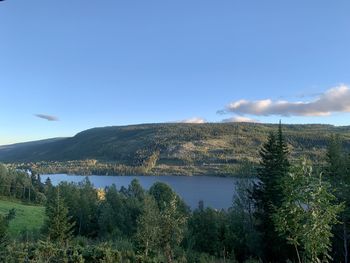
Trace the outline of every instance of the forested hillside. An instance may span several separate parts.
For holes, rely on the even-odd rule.
[[[159,174],[167,173],[178,174],[186,174],[239,175],[250,173],[258,162],[258,150],[265,141],[268,133],[276,129],[276,125],[269,124],[237,123],[175,124],[150,124],[127,126],[120,126],[97,128],[86,130],[70,138],[60,138],[0,147],[0,162],[23,163],[24,167],[29,164],[31,168],[36,167],[39,172],[71,172],[105,174],[117,173],[126,174],[140,173]],[[289,149],[293,160],[302,155],[319,162],[323,162],[326,147],[330,134],[340,134],[344,142],[345,148],[350,148],[350,126],[337,127],[329,125],[283,125],[283,129],[286,136]]]

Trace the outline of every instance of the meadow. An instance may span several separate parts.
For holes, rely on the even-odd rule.
[[[3,196],[0,200],[0,213],[4,215],[8,213],[11,209],[15,209],[16,214],[14,219],[10,221],[9,230],[9,234],[13,237],[18,237],[21,233],[25,234],[26,231],[33,232],[38,232],[42,226],[44,222],[45,216],[45,208],[42,206],[38,206],[30,204],[24,204],[17,200],[6,199],[5,200]]]

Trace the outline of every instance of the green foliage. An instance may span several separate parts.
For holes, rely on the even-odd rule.
[[[30,152],[34,161],[43,149],[48,154],[43,156],[61,161],[0,165],[0,195],[12,200],[21,199],[27,202],[46,202],[46,218],[44,230],[41,236],[32,227],[31,218],[35,216],[39,227],[44,217],[42,207],[28,206],[8,201],[0,201],[0,233],[4,244],[1,249],[2,262],[188,262],[263,262],[282,262],[296,259],[295,248],[286,245],[287,241],[296,247],[301,260],[314,262],[325,261],[339,251],[343,252],[340,246],[347,247],[347,229],[350,199],[349,179],[350,161],[337,139],[332,139],[327,156],[326,174],[327,182],[315,177],[305,165],[290,170],[289,159],[293,160],[302,153],[311,158],[320,172],[325,164],[322,160],[328,132],[338,130],[344,139],[344,150],[349,148],[349,128],[317,125],[302,126],[296,125],[283,126],[288,137],[285,141],[281,124],[275,133],[275,125],[237,124],[207,124],[199,125],[165,124],[161,125],[147,125],[93,129],[79,134],[73,138],[26,144],[27,149],[15,145],[5,154],[0,148],[0,158],[9,156],[15,151],[22,159]],[[54,187],[49,180],[42,184],[36,173],[29,175],[13,168],[27,169],[34,168],[38,171],[60,172],[65,171],[85,174],[94,173],[129,173],[162,174],[165,170],[173,173],[222,175],[254,172],[260,156],[258,179],[244,180],[236,187],[232,208],[219,211],[201,206],[192,212],[173,190],[165,183],[156,183],[146,192],[136,179],[126,188],[117,189],[115,185],[96,190],[87,178],[81,183],[63,183]],[[259,153],[254,150],[260,146],[269,132],[268,140]],[[15,208],[16,216],[10,223],[6,223],[11,217],[10,208]],[[339,244],[334,235],[343,236],[344,244]],[[343,229],[335,225],[339,213]],[[344,257],[337,255],[334,262],[341,262]],[[19,219],[29,228],[18,226]],[[340,202],[345,203],[346,209],[342,212]],[[332,237],[334,249],[329,250]],[[13,225],[19,229],[13,233]],[[328,181],[334,190],[331,193]]]
[[[156,255],[159,247],[160,247],[160,243],[159,236],[161,231],[160,226],[160,212],[156,202],[152,196],[147,195],[144,200],[144,204],[142,213],[137,221],[137,227],[136,240],[141,251],[146,261],[149,257],[151,253],[152,256]]]
[[[159,182],[155,182],[149,190],[150,195],[152,195],[157,202],[157,204],[160,210],[164,210],[165,207],[170,204],[170,203],[173,199],[175,195],[175,193],[171,188],[170,186],[165,183]]]
[[[0,214],[0,260],[3,259],[4,255],[3,253],[5,250],[7,246],[9,241],[8,234],[8,224],[6,221],[4,216]]]
[[[59,185],[60,192],[68,209],[68,213],[71,219],[76,223],[74,227],[74,234],[79,235],[94,237],[98,236],[98,199],[96,190],[91,183],[87,177],[83,181],[77,184],[64,182]]]
[[[89,242],[83,245],[72,243],[63,247],[59,244],[46,241],[39,241],[28,244],[15,242],[10,244],[9,245],[5,254],[4,262],[8,263],[27,262],[32,262],[69,263],[106,263],[127,262],[131,263],[136,262],[137,258],[132,248],[125,249],[119,248],[116,244],[107,242],[102,242],[98,244],[94,244]]]
[[[229,224],[227,238],[232,247],[236,258],[240,261],[251,258],[251,256],[258,257],[262,256],[259,232],[256,230],[256,219],[254,215],[254,203],[251,197],[251,192],[253,191],[254,183],[252,180],[247,179],[239,181],[236,187],[232,206],[228,212],[228,220]]]
[[[9,168],[2,164],[0,164],[0,196],[5,196],[20,199],[24,201],[30,202],[41,203],[41,204],[45,202],[44,188],[40,180],[40,176],[33,174],[29,175],[23,171],[19,171],[15,169]]]
[[[279,237],[274,228],[272,220],[272,216],[275,211],[275,209],[280,207],[283,196],[281,183],[288,173],[290,166],[288,159],[289,154],[282,132],[282,128],[280,123],[277,134],[273,133],[270,133],[267,141],[260,150],[260,158],[261,156],[260,167],[258,170],[258,180],[254,187],[252,194],[252,198],[254,199],[256,209],[255,214],[258,231],[260,232],[263,246],[262,248],[263,256],[266,261],[274,261],[288,258],[287,252],[289,249],[285,246],[285,242]]]
[[[344,151],[341,139],[339,135],[333,135],[330,139],[327,151],[326,178],[330,183],[332,187],[334,195],[336,196],[338,203],[345,203],[345,209],[341,212],[340,217],[341,224],[334,227],[333,250],[334,257],[336,261],[343,261],[347,263],[349,259],[349,237],[350,211],[350,163],[349,155]]]
[[[123,232],[127,232],[125,225],[125,216],[124,218],[125,210],[125,202],[123,194],[119,193],[115,185],[106,188],[105,200],[101,204],[99,208],[100,217],[98,221],[100,230],[100,236],[107,238],[114,239],[123,235]]]
[[[194,211],[192,216],[189,221],[189,228],[191,232],[189,234],[193,249],[200,252],[205,252],[211,255],[219,256],[222,250],[222,243],[220,237],[221,228],[224,222],[224,216],[222,213],[211,208],[207,208],[205,209],[198,209]],[[210,242],[207,241],[210,240]]]
[[[153,196],[157,203],[159,209],[162,211],[175,199],[176,201],[176,206],[179,212],[185,214],[189,212],[189,209],[182,199],[176,194],[168,184],[160,182],[155,182],[149,190],[149,194]]]
[[[159,240],[160,246],[166,257],[168,263],[173,262],[174,254],[174,249],[179,246],[184,237],[185,226],[187,222],[187,218],[184,214],[179,211],[178,204],[177,196],[174,196],[170,202],[160,213],[160,231]]]
[[[321,175],[316,178],[312,173],[312,168],[304,162],[300,166],[296,167],[289,176],[284,179],[283,186],[283,194],[284,196],[282,206],[277,208],[273,217],[276,229],[282,236],[286,238],[289,243],[295,247],[298,254],[299,262],[301,262],[299,254],[299,248],[303,249],[307,262],[324,262],[330,259],[329,252],[331,248],[332,226],[337,223],[337,216],[343,208],[342,205],[333,204],[335,197],[330,191],[330,186],[326,182],[322,181]]]
[[[49,194],[46,206],[46,214],[47,218],[46,219],[44,228],[47,235],[49,239],[55,242],[62,244],[66,244],[72,236],[75,223],[70,222],[72,218],[68,214],[68,209],[60,192],[60,188],[59,186],[51,190],[53,191]]]
[[[4,216],[0,214],[0,260],[4,260],[5,256],[6,258],[5,250],[6,250],[9,243],[9,241],[8,230],[10,221],[14,219],[15,215],[15,211],[12,209],[11,209],[6,216]]]
[[[188,231],[186,241],[187,247],[201,253],[204,253],[214,258],[224,258],[227,260],[238,260],[240,263],[252,256],[260,256],[259,251],[259,239],[258,234],[255,228],[254,205],[249,193],[253,187],[253,180],[243,180],[236,188],[236,193],[234,196],[232,207],[227,211],[223,210],[219,211],[209,208],[204,208],[202,205],[192,213],[188,223]]]
[[[99,216],[98,222],[100,230],[100,236],[114,239],[122,236],[123,237],[131,236],[135,235],[137,228],[137,220],[142,212],[142,208],[144,203],[145,193],[137,180],[133,180],[128,189],[123,188],[119,191],[117,190],[115,185],[105,188],[105,200],[101,201],[99,208],[100,218]]]
[[[14,219],[9,223],[9,227],[8,232],[11,237],[16,237],[25,232],[26,234],[29,233],[38,232],[42,226],[44,222],[45,216],[45,209],[41,206],[24,204],[17,200],[4,200],[0,199],[0,214],[4,215],[8,214],[11,209],[14,209],[16,215]]]

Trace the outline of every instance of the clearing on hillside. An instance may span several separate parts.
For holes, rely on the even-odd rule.
[[[0,214],[7,214],[10,209],[14,208],[16,211],[16,215],[14,219],[10,223],[9,232],[12,237],[17,237],[21,232],[26,230],[30,231],[38,231],[42,226],[44,222],[45,214],[45,208],[42,206],[28,205],[24,204],[19,201],[12,201],[0,199]]]

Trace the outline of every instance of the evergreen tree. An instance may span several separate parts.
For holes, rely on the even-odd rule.
[[[341,224],[334,227],[333,250],[333,257],[338,261],[342,261],[346,263],[349,261],[349,237],[350,211],[350,174],[349,159],[348,155],[343,152],[341,140],[339,136],[331,136],[327,151],[327,159],[326,174],[328,179],[332,186],[333,191],[336,197],[338,202],[342,202],[345,203],[345,208],[340,215]]]
[[[63,244],[67,243],[72,236],[74,224],[70,222],[70,218],[68,215],[68,209],[65,204],[63,198],[60,193],[60,186],[53,188],[48,198],[45,212],[46,212],[47,219],[45,223],[45,228],[47,232],[48,238],[53,241]]]
[[[255,203],[256,209],[255,215],[257,219],[257,228],[261,235],[262,253],[262,257],[267,261],[277,261],[284,257],[288,256],[285,242],[279,237],[273,225],[272,216],[276,208],[281,207],[283,196],[281,185],[281,180],[287,176],[290,166],[288,159],[288,151],[282,131],[282,126],[280,122],[278,129],[277,136],[274,132],[269,134],[267,142],[265,143],[260,151],[260,167],[258,170],[258,181],[254,186],[252,197]]]
[[[277,163],[278,167],[277,168],[279,172],[279,178],[283,178],[287,176],[290,168],[290,164],[288,158],[289,156],[289,152],[287,144],[285,141],[282,130],[282,126],[281,121],[279,123],[277,137]]]
[[[50,178],[49,177],[45,180],[44,187],[44,192],[47,196],[52,190],[52,188],[53,186]]]

